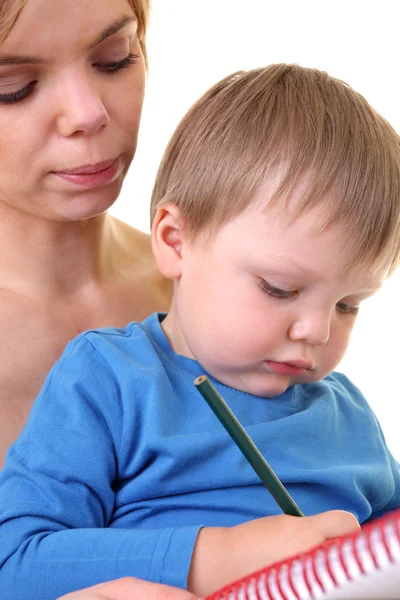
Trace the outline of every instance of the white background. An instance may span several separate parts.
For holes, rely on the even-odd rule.
[[[153,0],[152,20],[148,40],[150,66],[147,91],[137,154],[119,200],[111,212],[139,229],[149,231],[149,204],[152,186],[161,156],[170,135],[187,108],[209,87],[219,79],[236,70],[252,68],[278,62],[295,62],[303,66],[319,68],[346,81],[362,94],[400,132],[399,35],[396,0],[274,0]],[[400,305],[400,271],[385,284],[378,295],[363,305],[346,358],[339,367],[360,387],[377,414],[392,452],[400,459],[399,393],[397,378],[400,369],[399,350],[400,320],[397,312]]]

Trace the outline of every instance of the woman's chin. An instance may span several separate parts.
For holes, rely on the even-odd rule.
[[[121,190],[122,182],[114,182],[101,189],[98,188],[90,190],[85,190],[76,194],[72,197],[66,198],[61,198],[58,202],[53,204],[52,210],[47,211],[48,217],[58,221],[73,221],[92,218],[104,213],[111,207],[117,199]],[[52,215],[49,214],[51,211]]]

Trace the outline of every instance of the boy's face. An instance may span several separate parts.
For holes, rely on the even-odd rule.
[[[348,276],[342,275],[347,260],[343,250],[343,227],[336,225],[318,233],[319,219],[315,210],[309,211],[291,224],[282,223],[280,216],[256,203],[221,228],[206,249],[199,241],[193,244],[183,242],[180,258],[180,276],[177,280],[173,305],[163,327],[175,351],[180,354],[197,359],[207,372],[226,385],[260,396],[271,397],[281,394],[294,383],[310,383],[321,379],[333,371],[345,353],[360,303],[380,287],[384,274],[372,276],[367,267],[360,267]]]

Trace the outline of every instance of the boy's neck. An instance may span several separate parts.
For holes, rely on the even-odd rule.
[[[177,354],[196,360],[188,347],[181,330],[176,312],[175,304],[175,300],[173,299],[167,315],[161,323],[161,327],[169,342],[174,352]]]

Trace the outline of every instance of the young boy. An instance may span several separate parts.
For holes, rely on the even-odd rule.
[[[267,68],[235,74],[217,84],[194,105],[176,130],[161,164],[152,199],[152,245],[161,273],[175,282],[174,298],[169,315],[157,314],[125,328],[85,332],[70,343],[48,377],[23,432],[9,452],[0,480],[0,588],[2,597],[53,599],[63,593],[113,578],[131,575],[184,587],[203,595],[245,573],[358,527],[353,515],[362,523],[400,505],[400,468],[387,448],[377,420],[359,390],[344,376],[333,371],[345,352],[360,303],[376,291],[398,263],[400,251],[400,165],[399,136],[352,88],[322,72],[291,65],[274,65]],[[195,388],[193,379],[206,372],[305,514],[304,518],[284,516]]]

